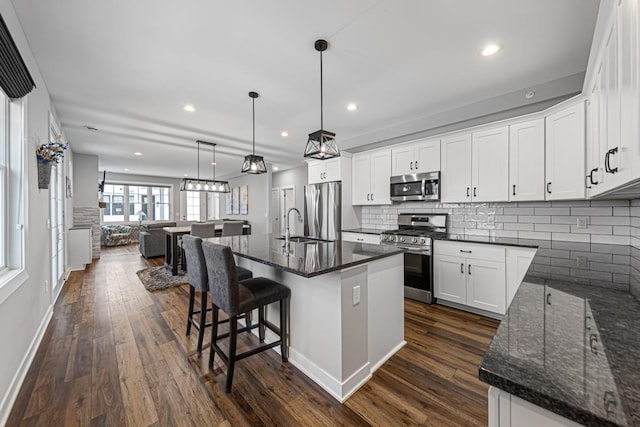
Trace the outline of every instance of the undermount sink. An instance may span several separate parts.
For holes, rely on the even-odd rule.
[[[310,237],[298,236],[294,236],[289,239],[290,242],[301,243],[317,243],[319,240]],[[275,239],[279,240],[283,240],[284,242],[285,238],[283,237],[278,237]]]

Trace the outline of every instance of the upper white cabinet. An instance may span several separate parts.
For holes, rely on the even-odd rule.
[[[461,134],[441,139],[441,181],[440,185],[442,202],[471,202],[471,167],[472,163],[471,156],[471,134]]]
[[[544,200],[545,158],[544,160],[545,146],[544,119],[538,119],[509,126],[509,201],[527,201]]]
[[[585,115],[584,102],[577,104],[557,112],[546,117],[546,200],[573,199],[585,198]]]
[[[308,162],[308,183],[313,184],[325,182],[338,181],[342,181],[342,170],[341,157],[339,157],[326,160],[316,160]]]
[[[472,133],[472,200],[477,202],[508,201],[509,147],[509,131],[508,126]]]
[[[462,134],[442,139],[441,145],[442,151],[441,198],[443,202],[500,201],[508,201],[508,141],[509,137],[508,126],[468,134]]]
[[[414,143],[400,146],[392,149],[392,166],[391,168],[392,176],[404,175],[428,172],[440,171],[440,140],[437,139],[419,141]]]
[[[390,149],[359,153],[353,156],[353,165],[352,176],[353,190],[352,194],[353,200],[353,205],[370,205],[391,204],[390,195],[391,159],[391,150]]]

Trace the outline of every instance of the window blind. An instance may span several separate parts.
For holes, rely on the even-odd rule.
[[[21,98],[28,94],[36,86],[28,70],[8,29],[2,16],[0,14],[0,86],[4,92],[9,98],[16,99]]]

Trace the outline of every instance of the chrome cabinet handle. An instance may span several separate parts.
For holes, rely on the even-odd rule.
[[[546,298],[546,303],[547,305],[551,305],[551,293],[547,293]]]
[[[476,197],[477,197],[477,187],[473,187],[473,196]]]
[[[418,167],[418,161],[415,161],[415,168],[417,171]]]
[[[467,195],[466,193],[467,197],[470,197],[470,187],[467,187]]]
[[[362,238],[356,238],[357,241],[364,241],[364,239]]]
[[[410,169],[413,170],[413,162],[410,162]]]
[[[465,264],[461,263],[461,274],[464,274],[464,265]]]
[[[546,185],[546,187],[547,193],[551,194],[551,188],[550,190],[551,182],[548,182]]]
[[[462,250],[461,248],[460,252],[463,253],[467,253],[471,254],[472,252],[472,250]]]
[[[468,275],[471,275],[471,266],[472,265],[468,264]]]
[[[513,185],[513,196],[517,195],[516,194],[516,185]]]
[[[593,175],[593,173],[598,171],[598,168],[593,168],[595,169],[592,169],[589,175],[589,179],[591,184],[593,185],[597,185],[600,183],[597,181],[594,182]]]

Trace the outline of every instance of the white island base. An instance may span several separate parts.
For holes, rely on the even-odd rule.
[[[371,378],[373,372],[378,368],[404,345],[404,261],[403,254],[399,253],[345,269],[308,278],[288,272],[236,255],[236,264],[252,270],[254,277],[267,277],[289,287],[291,291],[289,339],[289,362],[342,403]],[[279,325],[279,309],[276,303],[268,306],[267,317],[274,325]],[[274,340],[278,337],[267,329],[267,341]]]

